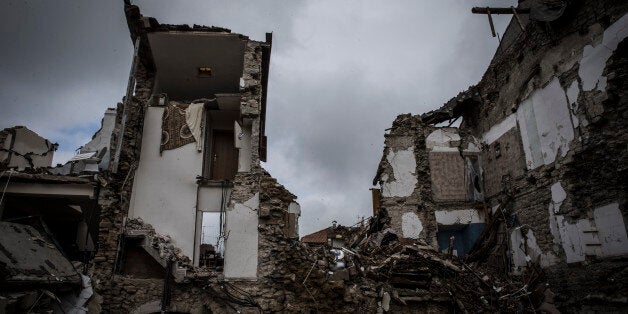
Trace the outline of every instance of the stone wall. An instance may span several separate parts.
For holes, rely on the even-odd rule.
[[[436,212],[440,212],[455,216],[462,214],[467,210],[479,208],[477,201],[482,199],[481,178],[481,168],[474,169],[471,160],[481,161],[479,143],[476,138],[455,128],[439,128],[424,122],[421,116],[407,114],[398,116],[388,134],[385,135],[385,149],[374,182],[381,185],[381,193],[380,208],[384,209],[390,218],[390,227],[403,238],[419,239],[438,249],[437,236],[439,225],[458,228],[468,224],[462,216],[449,223],[443,224],[437,221]],[[474,189],[476,178],[481,189]]]
[[[429,162],[432,186],[435,199],[442,200],[466,200],[468,194],[465,177],[465,163],[459,151],[451,152],[437,152],[431,151],[429,154]]]
[[[123,287],[116,272],[122,237],[130,202],[133,183],[133,176],[140,155],[143,119],[154,81],[154,72],[140,61],[137,66],[135,95],[126,102],[127,112],[123,138],[119,139],[117,135],[122,124],[124,105],[119,103],[117,107],[116,120],[116,126],[113,132],[110,146],[113,151],[110,154],[111,158],[116,155],[115,150],[118,141],[122,140],[119,163],[116,173],[106,171],[100,173],[102,186],[99,192],[100,222],[98,241],[98,250],[91,266],[90,273],[93,279],[94,290],[103,297],[102,309],[107,312],[118,312],[123,306],[124,295],[120,295],[119,289]]]
[[[224,280],[225,275],[192,266],[188,257],[167,253],[178,249],[166,240],[161,242],[159,252],[153,252],[153,256],[163,267],[169,258],[175,261],[173,275],[169,282],[171,300],[168,309],[174,311],[200,313],[206,310],[224,312],[240,310],[249,311],[279,311],[298,303],[305,294],[297,294],[304,286],[294,287],[297,276],[305,277],[304,270],[310,264],[288,228],[289,208],[296,205],[296,198],[260,167],[260,151],[263,133],[264,103],[262,91],[264,53],[269,53],[269,44],[247,40],[243,37],[246,41],[243,75],[240,87],[241,98],[240,107],[243,126],[251,129],[251,170],[236,174],[227,208],[227,217],[238,209],[253,210],[255,222],[252,226],[256,228],[255,259],[252,280],[235,279],[228,282]],[[106,171],[101,173],[103,187],[100,191],[101,220],[99,232],[99,249],[90,267],[90,274],[94,280],[94,290],[99,296],[100,309],[108,313],[132,312],[147,313],[159,310],[164,291],[164,279],[146,279],[134,278],[132,273],[122,275],[120,271],[120,264],[123,247],[129,233],[143,236],[144,242],[154,239],[168,239],[167,235],[160,235],[148,225],[146,230],[139,230],[136,222],[129,220],[128,213],[135,171],[139,163],[144,116],[151,97],[155,76],[150,50],[144,35],[144,23],[135,23],[141,18],[136,7],[130,6],[127,10],[132,39],[140,36],[139,58],[135,75],[136,85],[135,95],[124,104],[118,104],[116,125],[110,146],[113,150],[110,155],[114,158],[118,141],[122,141],[118,168],[116,173]],[[233,243],[237,235],[231,234],[232,242],[226,241],[233,248],[242,243]],[[242,226],[227,223],[227,232]],[[251,207],[249,201],[258,198],[260,203]],[[123,138],[116,138],[123,124]],[[150,243],[138,249],[152,250]],[[170,247],[166,253],[161,252],[161,246]],[[230,269],[231,273],[238,273],[239,269]],[[127,111],[125,124],[121,120]],[[155,21],[149,19],[149,24],[154,25]],[[169,273],[164,269],[163,278]]]
[[[381,208],[385,209],[390,217],[390,224],[394,231],[403,237],[419,239],[436,246],[436,236],[437,228],[433,213],[435,209],[433,199],[431,182],[425,179],[431,177],[429,160],[425,138],[436,129],[423,123],[420,116],[413,116],[408,113],[397,117],[389,131],[385,136],[385,145],[383,155],[373,182],[381,184]]]
[[[521,177],[525,171],[525,157],[522,146],[519,132],[515,127],[506,132],[493,142],[486,144],[485,148],[482,152],[482,164],[484,172],[484,184],[485,196],[490,197],[501,191],[502,182],[503,178],[514,178]]]
[[[543,267],[559,308],[568,312],[581,310],[626,309],[627,303],[618,297],[628,291],[618,282],[625,282],[627,276],[622,272],[612,273],[627,266],[628,240],[626,233],[626,181],[628,154],[626,148],[628,125],[626,86],[628,35],[628,4],[620,1],[598,1],[583,0],[569,2],[562,16],[551,22],[540,22],[526,19],[524,31],[513,21],[504,37],[510,38],[501,45],[481,81],[466,92],[479,94],[479,101],[470,103],[453,99],[436,112],[454,113],[448,118],[464,117],[459,131],[482,139],[481,160],[485,198],[484,208],[491,209],[493,221],[497,215],[506,222],[503,226],[509,251],[505,263],[515,275],[528,271],[533,264]],[[406,199],[383,197],[382,207],[391,208],[392,225],[403,225],[394,217],[402,205],[433,206],[428,198],[408,194]],[[390,179],[380,175],[392,172],[386,158],[389,148],[397,145],[386,137],[386,147],[378,175],[382,184]],[[404,132],[408,142],[423,140],[422,132]],[[430,176],[418,176],[417,186],[426,184]],[[417,169],[427,169],[421,159],[416,158]],[[426,149],[415,146],[414,154],[419,157]],[[432,185],[439,185],[439,177],[431,174]],[[446,196],[453,201],[460,196],[455,193]],[[397,118],[390,133],[395,134]],[[610,283],[605,276],[612,276]]]

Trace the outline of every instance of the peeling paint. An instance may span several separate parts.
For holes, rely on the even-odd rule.
[[[560,84],[558,79],[554,78],[547,86],[534,92],[530,97],[523,101],[517,112],[517,119],[519,123],[522,140],[528,169],[533,169],[543,164],[548,165],[555,161],[559,151],[563,158],[569,150],[569,144],[574,137],[574,132],[571,121],[570,114],[565,93]]]
[[[236,203],[227,211],[226,222],[225,264],[224,273],[225,278],[255,278],[257,274],[258,244],[258,223],[259,193],[257,193],[244,203]]]
[[[547,267],[556,264],[558,258],[552,252],[548,252],[544,253],[540,248],[537,243],[536,238],[533,232],[530,228],[526,235],[527,241],[526,241],[529,251],[533,256],[531,255],[532,261],[537,261],[543,267]]]
[[[560,208],[567,195],[562,187],[560,181],[551,186],[552,201],[549,206],[550,224],[550,230],[554,238],[554,243],[563,249],[567,263],[580,262],[586,260],[586,255],[605,256],[619,255],[628,253],[628,238],[626,233],[625,226],[618,203],[612,203],[595,209],[593,215],[593,219],[582,219],[578,220],[574,223],[569,222],[564,215],[555,215],[560,212]]]
[[[197,153],[195,145],[185,145],[172,150],[166,150],[160,157],[159,148],[161,141],[161,126],[164,107],[148,107],[145,114],[140,162],[134,175],[133,186],[129,211],[129,217],[136,218],[141,218],[161,233],[170,235],[175,245],[179,247],[186,256],[194,256],[194,242],[195,233],[189,230],[196,225],[196,214],[198,186],[195,177],[202,172],[202,154]]]
[[[566,198],[566,193],[562,187],[561,182],[556,182],[558,183],[553,184],[550,189],[551,189],[552,203],[550,206],[552,207],[554,213],[558,213],[562,204],[562,203]]]
[[[453,210],[435,211],[436,222],[441,225],[464,225],[472,223],[486,223],[485,219],[484,214],[474,209],[466,209],[464,210]]]
[[[566,94],[568,101],[569,109],[571,114],[572,122],[575,129],[579,126],[579,121],[576,113],[578,109],[578,98],[580,91],[578,83],[575,79],[567,90]]]
[[[516,126],[516,117],[514,114],[507,117],[499,123],[492,126],[487,132],[482,135],[482,141],[486,144],[491,144],[507,132]]]
[[[582,86],[584,91],[590,91],[596,88],[604,92],[606,88],[606,77],[602,75],[607,61],[618,46],[618,43],[628,36],[628,13],[614,23],[604,31],[602,42],[596,45],[588,45],[584,47],[579,69],[579,75],[582,81]]]
[[[423,226],[418,216],[413,212],[407,212],[402,215],[402,229],[403,237],[407,238],[418,239],[423,229]]]
[[[513,264],[513,273],[520,274],[523,267],[527,267],[531,263],[535,263],[543,267],[548,267],[557,263],[558,259],[552,252],[543,252],[538,245],[534,234],[532,230],[528,229],[527,233],[523,235],[520,228],[517,228],[511,231],[510,238],[511,249]]]
[[[411,145],[408,149],[395,151],[391,149],[387,157],[387,160],[392,167],[393,171],[394,179],[393,181],[388,181],[388,176],[381,178],[385,181],[382,185],[382,192],[384,197],[406,197],[411,195],[414,190],[417,183],[416,170],[416,163],[414,153],[414,149]]]
[[[456,152],[461,141],[461,138],[456,129],[450,128],[442,128],[434,131],[427,136],[426,141],[426,146],[428,150],[435,151],[452,151]]]
[[[619,255],[628,253],[628,238],[624,221],[618,203],[613,203],[594,209],[594,215],[595,223],[599,232],[599,239],[602,244],[601,250],[601,254],[605,256]]]

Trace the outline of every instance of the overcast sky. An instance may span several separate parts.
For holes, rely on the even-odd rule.
[[[263,166],[299,198],[302,209],[300,234],[304,235],[329,226],[333,220],[349,226],[372,212],[369,189],[382,153],[384,133],[398,114],[407,113],[419,114],[439,107],[447,100],[479,81],[495,51],[498,41],[491,37],[486,16],[470,14],[473,6],[516,6],[517,0],[484,1],[454,0],[369,1],[210,1],[136,0],[143,15],[155,17],[164,24],[199,24],[221,26],[263,41],[265,32],[274,32],[270,72],[267,124],[269,143],[268,162]],[[100,121],[107,107],[114,107],[124,96],[133,51],[123,12],[123,1],[81,0],[2,0],[0,8],[0,129],[22,124],[61,146],[55,155],[55,163],[64,163],[100,127]],[[511,16],[495,16],[496,29],[501,35]]]

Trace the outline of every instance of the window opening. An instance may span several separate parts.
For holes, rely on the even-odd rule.
[[[199,267],[206,267],[218,271],[222,271],[224,264],[224,242],[225,238],[223,234],[224,218],[223,210],[219,212],[203,212],[202,222],[201,241],[199,259]]]
[[[212,75],[212,69],[209,67],[201,67],[197,68],[197,76],[202,77],[211,77]]]

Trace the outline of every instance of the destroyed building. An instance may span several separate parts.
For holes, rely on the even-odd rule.
[[[98,283],[94,288],[103,298],[103,311],[145,313],[162,310],[189,312],[220,306],[218,301],[206,299],[209,292],[202,290],[210,283],[216,284],[214,290],[229,284],[232,290],[260,288],[273,268],[268,265],[276,262],[271,252],[284,241],[298,237],[298,220],[300,209],[295,196],[284,189],[261,168],[260,162],[266,160],[266,139],[265,132],[267,87],[272,34],[268,34],[263,43],[218,27],[161,24],[152,18],[142,16],[137,6],[126,4],[125,11],[135,51],[126,97],[118,107],[110,150],[111,160],[107,180],[99,199],[102,212],[99,236],[99,249],[94,259],[93,273]],[[197,285],[190,283],[199,280],[205,284]]]
[[[69,174],[92,173],[96,173],[102,171],[106,171],[109,169],[110,155],[110,147],[111,137],[114,130],[116,118],[116,110],[108,107],[101,122],[101,126],[99,130],[95,132],[90,141],[78,149],[78,154],[70,159],[66,164],[58,166],[51,170],[52,173],[65,175]]]
[[[374,217],[356,227],[332,226],[298,240],[299,206],[295,197],[260,166],[266,158],[266,105],[272,34],[262,43],[220,27],[168,25],[141,15],[138,7],[126,2],[125,13],[134,50],[126,95],[115,109],[107,110],[101,128],[68,164],[50,169],[51,155],[57,146],[29,133],[23,140],[37,145],[22,151],[12,131],[0,133],[0,187],[4,189],[0,203],[0,310],[11,312],[58,310],[64,311],[118,313],[399,312],[425,313],[456,312],[557,312],[626,311],[626,218],[626,72],[628,65],[628,5],[617,1],[527,1],[514,8],[473,10],[481,13],[508,12],[514,16],[483,79],[436,110],[422,115],[399,115],[385,136],[385,150],[374,181]]]
[[[79,272],[81,268],[78,264],[83,264],[92,257],[96,247],[94,241],[97,237],[99,211],[97,201],[99,184],[93,177],[59,176],[48,173],[52,162],[52,156],[57,146],[25,127],[17,126],[0,132],[4,139],[3,162],[0,166],[0,183],[2,193],[0,198],[0,309],[2,313],[38,312],[50,309],[62,311],[75,307],[82,307],[92,294],[89,277]]]
[[[310,234],[303,236],[300,241],[306,244],[311,247],[323,246],[327,246],[333,248],[341,248],[347,246],[347,237],[354,232],[355,227],[349,227],[338,225],[336,221],[334,221],[331,227],[326,228]]]
[[[57,242],[65,260],[81,262],[80,272],[94,283],[89,307],[96,311],[149,313],[163,311],[193,312],[226,309],[233,304],[270,308],[269,304],[280,302],[272,291],[278,289],[267,281],[270,275],[276,277],[277,264],[287,258],[276,254],[298,238],[299,205],[294,196],[274,180],[259,164],[266,159],[266,99],[272,34],[268,33],[265,42],[255,41],[224,28],[216,27],[159,24],[154,18],[142,17],[137,6],[125,3],[125,13],[135,50],[126,95],[116,109],[107,109],[101,127],[66,165],[51,168],[52,153],[57,147],[24,128],[16,127],[2,132],[3,183],[2,220],[15,222],[34,217],[42,220],[51,242]],[[5,304],[22,304],[25,298],[3,298],[3,310],[20,311]],[[2,254],[10,263],[20,263],[20,257],[3,249]],[[81,277],[75,269],[72,283],[81,287]],[[11,275],[16,267],[3,268]],[[232,294],[251,299],[243,302]],[[212,293],[221,295],[214,299],[208,298]],[[28,299],[35,307],[41,302]],[[22,233],[8,224],[7,229]]]
[[[48,167],[51,165],[54,153],[57,150],[58,144],[50,142],[26,127],[22,126],[15,126],[15,127],[3,129],[0,133],[0,168],[14,168],[19,169]]]
[[[562,311],[626,311],[626,268],[628,264],[628,240],[626,233],[627,126],[628,18],[628,4],[620,1],[521,1],[517,9],[502,9],[513,17],[487,70],[479,83],[453,98],[439,109],[420,115],[399,115],[385,135],[385,149],[373,183],[380,186],[379,197],[380,207],[390,216],[391,226],[400,236],[419,240],[445,251],[449,249],[486,269],[515,275],[526,274],[539,266],[547,279],[548,288],[556,295],[555,305]],[[474,10],[483,14],[500,11],[491,8]]]

